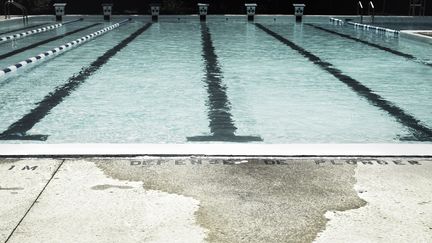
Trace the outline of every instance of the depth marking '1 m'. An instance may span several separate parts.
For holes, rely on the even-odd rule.
[[[152,25],[149,23],[139,29],[115,46],[107,51],[101,56],[100,56],[87,67],[83,69],[77,74],[70,77],[64,85],[57,87],[55,91],[45,96],[43,100],[36,104],[38,105],[19,120],[11,125],[7,130],[0,134],[0,140],[38,140],[45,141],[48,137],[48,135],[27,135],[27,132],[31,129],[51,111],[55,107],[63,101],[68,96],[88,79],[92,75],[111,59],[115,55],[119,52],[135,39],[149,28]]]
[[[345,84],[358,95],[367,99],[369,103],[385,111],[393,117],[400,123],[410,129],[413,135],[413,138],[418,141],[432,141],[432,130],[423,124],[419,120],[391,102],[386,100],[382,97],[375,93],[369,88],[364,85],[360,82],[345,74],[340,70],[336,68],[330,63],[324,61],[317,56],[282,36],[260,24],[256,23],[256,26],[268,34],[292,49],[296,51],[307,59]]]
[[[208,136],[201,136],[187,137],[187,141],[216,141],[239,142],[262,141],[262,138],[254,136],[239,136],[235,135],[236,128],[230,112],[230,103],[226,91],[226,87],[223,83],[222,76],[222,72],[218,62],[218,58],[215,51],[209,29],[206,23],[201,23],[201,32],[203,51],[202,57],[203,56],[205,64],[206,77],[204,81],[206,83],[208,96],[208,117],[210,121],[209,125],[212,135]]]

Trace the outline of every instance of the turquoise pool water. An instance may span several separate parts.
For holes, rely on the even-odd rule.
[[[0,79],[0,143],[202,143],[225,142],[281,143],[415,143],[432,141],[432,60],[432,48],[424,44],[376,35],[347,27],[335,26],[325,22],[296,23],[289,21],[266,21],[251,23],[221,19],[201,23],[197,21],[163,21],[153,24],[120,49],[116,47],[145,25],[143,21],[135,20],[76,48]],[[6,67],[108,26],[109,22],[101,24],[24,51],[0,60],[0,66]],[[86,19],[58,29],[0,45],[0,55],[100,22]],[[102,63],[94,62],[114,49],[118,51]],[[85,70],[95,65],[99,67],[89,75],[85,75]],[[0,31],[13,28],[1,23]],[[62,96],[55,103],[52,98]]]

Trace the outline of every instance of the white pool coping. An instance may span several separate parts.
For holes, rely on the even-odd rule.
[[[60,157],[101,156],[105,157],[116,156],[122,157],[135,156],[191,156],[195,155],[200,156],[235,156],[266,157],[372,157],[432,157],[432,144],[2,144],[0,147],[0,157]]]
[[[432,44],[432,37],[420,34],[420,33],[425,32],[432,32],[432,30],[402,30],[400,33],[401,37],[402,37],[413,40],[429,44]]]

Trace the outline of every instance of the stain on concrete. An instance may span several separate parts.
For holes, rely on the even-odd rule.
[[[105,184],[103,185],[98,185],[91,187],[91,189],[96,190],[105,190],[114,188],[121,189],[133,189],[133,187],[129,186],[125,186],[111,185]]]
[[[320,231],[324,230],[328,219],[324,216],[327,211],[342,211],[359,208],[365,205],[365,201],[361,200],[353,188],[356,182],[354,177],[356,165],[345,164],[335,167],[329,163],[318,166],[313,160],[301,159],[290,159],[284,160],[280,163],[264,163],[258,159],[249,159],[247,163],[229,163],[205,158],[199,163],[194,163],[193,159],[166,159],[164,164],[158,159],[153,161],[147,160],[139,166],[131,166],[131,160],[120,159],[104,160],[94,160],[99,168],[108,176],[115,179],[143,182],[144,188],[150,190],[155,190],[192,197],[200,202],[200,208],[196,214],[197,222],[208,231],[207,242],[312,242]]]
[[[4,158],[3,158],[1,158],[0,161],[0,165],[3,164],[8,164],[15,163],[21,161],[21,159]]]
[[[3,190],[15,191],[18,190],[22,190],[25,188],[17,187],[1,187],[0,185],[0,191]]]

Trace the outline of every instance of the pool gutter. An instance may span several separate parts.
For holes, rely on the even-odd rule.
[[[126,157],[149,156],[176,157],[179,156],[201,156],[256,157],[432,157],[432,144],[218,144],[213,144],[6,144],[0,145],[0,157],[91,157]]]

